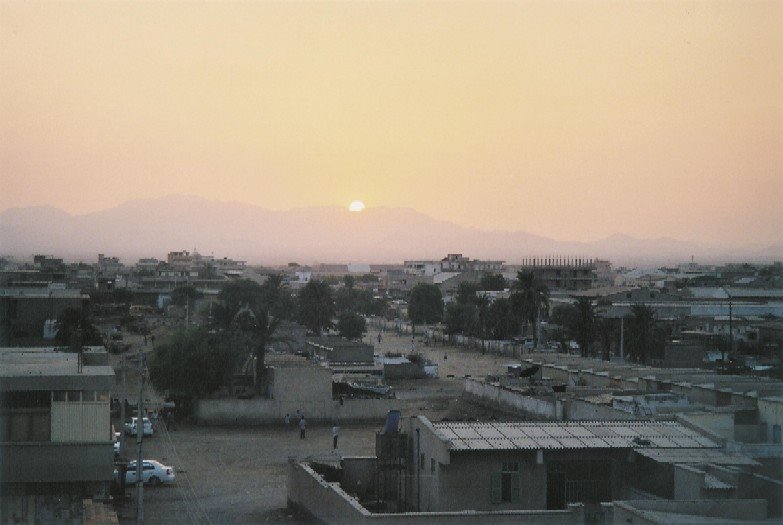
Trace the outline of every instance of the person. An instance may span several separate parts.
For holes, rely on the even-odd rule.
[[[333,445],[333,449],[337,449],[338,446],[339,428],[335,422],[332,428]]]
[[[380,344],[382,340],[382,336],[380,332],[379,331],[377,338],[378,343]]]
[[[287,428],[290,424],[290,415],[287,413],[286,412],[284,419],[285,425]]]
[[[305,439],[306,429],[306,422],[303,414],[300,420],[299,419],[300,439]]]

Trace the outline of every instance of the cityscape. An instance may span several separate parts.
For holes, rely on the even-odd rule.
[[[783,521],[783,4],[776,2],[270,2],[28,3],[0,2],[0,200],[0,525],[252,524],[287,523],[430,525],[529,524],[771,524]]]

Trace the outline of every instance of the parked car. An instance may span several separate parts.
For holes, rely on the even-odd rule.
[[[143,483],[152,485],[169,484],[174,483],[175,479],[174,467],[164,465],[155,460],[143,460],[142,465],[142,477]],[[137,478],[136,461],[128,463],[125,475],[125,481],[126,485],[136,483]],[[115,480],[119,481],[119,471],[115,469],[114,474]]]
[[[137,417],[133,417],[130,421],[125,424],[125,431],[126,435],[131,435],[135,436],[137,432],[136,428],[138,419]],[[143,436],[153,436],[153,429],[151,421],[147,417],[143,417]]]

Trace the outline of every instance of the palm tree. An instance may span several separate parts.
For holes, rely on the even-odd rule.
[[[542,309],[547,311],[549,304],[549,291],[546,285],[534,276],[533,272],[520,270],[517,275],[517,279],[512,288],[512,293],[511,298],[514,305],[515,309],[522,319],[530,323],[533,330],[533,340],[534,348],[537,348],[538,342],[538,322],[540,315]]]
[[[574,332],[575,338],[580,347],[580,352],[582,357],[589,357],[589,349],[590,345],[594,339],[596,328],[595,316],[592,301],[585,297],[580,297],[575,305],[576,313]]]
[[[629,357],[633,360],[640,363],[646,364],[653,352],[654,340],[655,316],[654,311],[648,306],[638,304],[631,307],[631,316],[628,320],[627,332],[628,350]]]

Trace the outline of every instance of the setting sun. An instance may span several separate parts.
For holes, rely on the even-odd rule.
[[[349,206],[349,211],[352,212],[360,212],[364,210],[365,206],[363,202],[358,200],[354,200]]]

